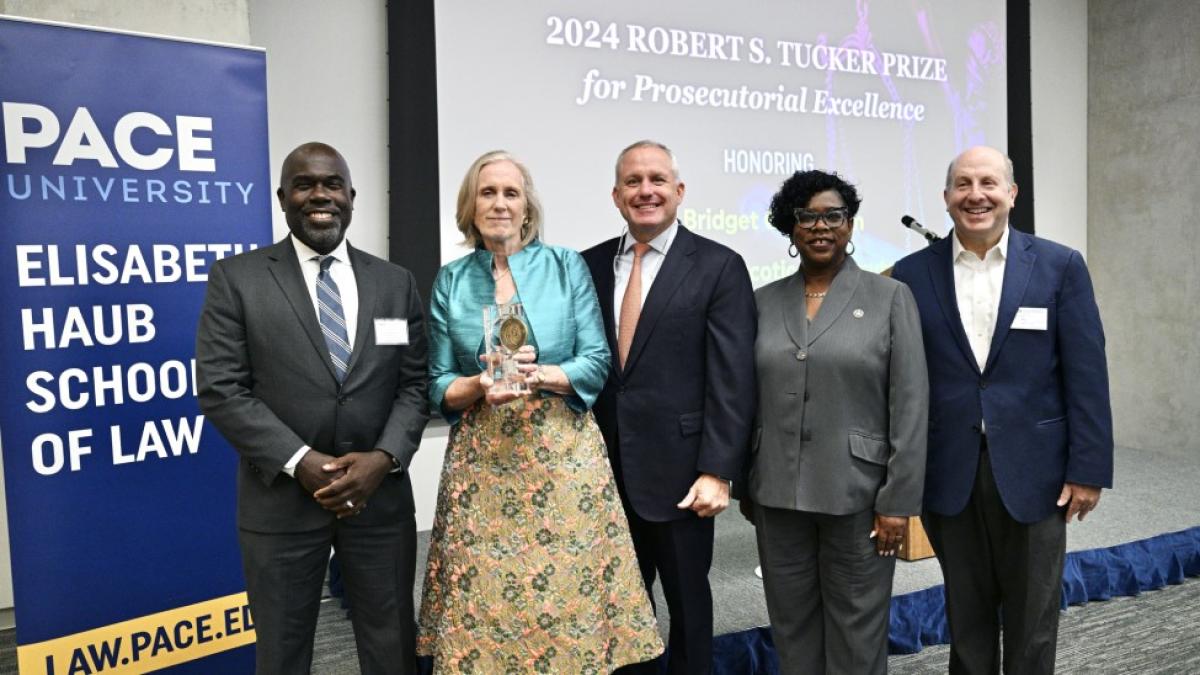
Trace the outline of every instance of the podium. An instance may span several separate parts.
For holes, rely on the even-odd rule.
[[[913,516],[908,518],[902,542],[902,547],[897,554],[900,559],[908,561],[915,561],[935,556],[934,552],[919,517]]]

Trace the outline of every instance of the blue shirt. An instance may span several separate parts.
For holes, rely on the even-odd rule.
[[[611,358],[598,301],[590,274],[581,256],[573,250],[545,245],[536,240],[508,258],[508,264],[530,327],[530,342],[537,350],[539,363],[561,366],[576,392],[566,400],[574,410],[583,411],[591,407],[607,379]],[[451,423],[457,422],[462,413],[446,410],[443,405],[446,390],[457,377],[475,375],[483,371],[477,355],[484,336],[482,313],[484,305],[495,304],[495,282],[492,277],[493,254],[480,247],[470,254],[445,266],[439,271],[432,294],[430,319],[429,396],[434,407]]]

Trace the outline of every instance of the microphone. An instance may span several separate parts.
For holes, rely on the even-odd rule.
[[[901,219],[902,225],[922,236],[930,243],[940,240],[942,237],[928,230],[912,217],[908,215],[904,215]]]

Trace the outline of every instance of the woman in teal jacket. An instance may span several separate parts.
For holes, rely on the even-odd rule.
[[[453,425],[442,474],[420,617],[418,653],[434,656],[435,671],[472,669],[476,672],[608,672],[621,665],[651,659],[662,650],[599,429],[589,409],[607,379],[610,357],[597,298],[586,266],[577,252],[540,243],[541,210],[527,169],[505,152],[483,154],[469,169],[458,195],[457,222],[472,253],[441,268],[431,301],[430,394],[431,404]],[[500,391],[481,365],[485,350],[483,307],[520,302],[529,328],[519,367],[529,392]]]

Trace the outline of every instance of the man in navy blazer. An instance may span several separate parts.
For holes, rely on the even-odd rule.
[[[1007,217],[1017,195],[1011,161],[994,148],[975,147],[959,155],[950,165],[943,198],[955,226],[952,235],[898,262],[892,276],[910,286],[920,311],[930,382],[930,418],[923,519],[943,572],[951,638],[950,673],[999,673],[1001,666],[999,634],[1003,625],[1003,670],[1015,673],[1053,673],[1067,524],[1076,514],[1080,520],[1097,505],[1102,487],[1111,487],[1113,440],[1103,329],[1086,265],[1078,251],[1010,228]]]
[[[708,577],[714,542],[713,517],[728,506],[730,480],[742,473],[756,396],[754,361],[756,318],[753,290],[745,264],[734,251],[690,232],[676,221],[676,211],[685,191],[672,153],[660,143],[639,140],[618,155],[613,200],[628,225],[628,234],[595,246],[583,254],[595,282],[614,361],[608,380],[594,407],[607,447],[647,591],[659,577],[670,613],[669,672],[696,675],[711,672],[712,600]],[[620,672],[657,672],[654,662],[624,669]]]

